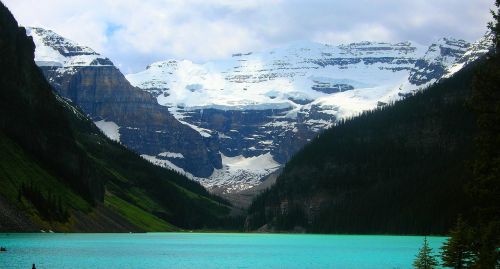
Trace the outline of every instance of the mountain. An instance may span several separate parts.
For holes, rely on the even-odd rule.
[[[260,184],[261,178],[277,169],[314,137],[340,120],[357,115],[363,111],[382,106],[409,95],[417,89],[428,86],[459,70],[485,53],[491,46],[491,34],[486,34],[484,40],[473,45],[465,41],[448,38],[441,39],[426,47],[409,42],[393,43],[362,42],[335,46],[310,42],[297,42],[284,47],[261,52],[237,53],[228,59],[200,64],[185,60],[172,60],[153,63],[144,71],[126,76],[132,84],[156,96],[158,103],[169,108],[170,112],[180,121],[191,126],[207,139],[214,139],[218,142],[223,168],[216,170],[209,178],[197,179],[212,190],[227,192],[235,192]],[[259,159],[261,170],[250,164]]]
[[[226,195],[254,187],[265,177],[278,169],[314,137],[340,120],[354,116],[364,111],[391,103],[456,72],[485,53],[490,45],[491,34],[484,35],[486,41],[470,44],[462,40],[443,38],[426,47],[408,42],[394,43],[363,42],[335,46],[302,41],[284,47],[261,52],[237,53],[228,59],[200,64],[184,60],[172,60],[153,63],[144,71],[124,77],[110,60],[51,31],[39,28],[28,28],[37,46],[35,60],[58,93],[74,102],[107,134],[153,163],[176,170],[199,182],[212,191]]]
[[[257,229],[278,231],[303,230],[321,233],[359,233],[444,234],[455,224],[458,214],[470,212],[471,206],[463,188],[472,177],[471,165],[475,157],[474,139],[477,134],[476,119],[469,106],[472,80],[477,68],[484,63],[480,61],[468,65],[449,78],[393,104],[363,113],[357,117],[341,122],[320,135],[295,155],[285,166],[275,185],[258,196],[250,207],[246,225],[249,230]],[[432,63],[430,70],[441,70]]]
[[[25,28],[19,27],[15,19],[4,5],[0,2],[0,57],[3,61],[0,70],[0,186],[0,231],[37,231],[41,230],[109,232],[114,231],[166,231],[212,227],[223,227],[232,220],[228,216],[230,209],[225,201],[208,193],[201,185],[175,172],[153,165],[118,143],[107,138],[93,123],[89,118],[65,98],[55,94],[39,68],[35,64],[35,45],[31,37],[27,37]],[[98,58],[90,49],[79,47],[70,50],[63,46],[63,41],[60,48],[67,56],[63,62],[44,60],[47,65],[72,68],[86,63],[108,67],[101,72],[112,72],[108,60]],[[108,108],[94,107],[96,111],[104,110],[103,115],[117,113],[112,105]],[[88,81],[80,87],[94,84]],[[148,96],[141,92],[136,96]],[[106,81],[113,83],[109,76]],[[120,102],[119,95],[114,98]]]
[[[52,31],[39,28],[27,28],[27,34],[32,36],[36,46],[35,57],[36,64],[41,68],[50,83],[59,95],[70,100],[92,119],[99,128],[109,137],[119,142],[138,153],[148,155],[170,155],[174,153],[173,163],[184,168],[193,174],[201,177],[211,175],[214,167],[221,168],[221,160],[217,149],[213,149],[209,142],[205,142],[200,134],[188,126],[180,123],[171,115],[166,107],[160,106],[150,94],[133,87],[109,59],[103,57],[88,47],[81,46],[56,34]]]

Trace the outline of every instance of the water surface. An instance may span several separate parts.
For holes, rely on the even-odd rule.
[[[149,233],[145,234],[0,234],[0,246],[6,246],[8,251],[0,254],[0,269],[18,268],[29,269],[34,262],[38,269],[114,269],[185,268],[319,268],[372,269],[409,268],[417,252],[423,241],[423,237],[413,236],[367,236],[345,235],[303,235],[281,234],[235,234],[213,233]],[[430,245],[436,252],[446,238],[443,237],[428,237]]]

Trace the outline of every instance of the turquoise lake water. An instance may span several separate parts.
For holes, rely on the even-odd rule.
[[[415,236],[376,236],[265,234],[181,233],[149,233],[145,234],[0,234],[0,246],[7,246],[7,252],[0,253],[0,269],[17,268],[30,269],[33,262],[39,269],[121,269],[172,268],[201,268],[205,269],[218,268],[332,268],[347,269],[351,268],[374,269],[411,268],[412,262],[423,241],[423,237]],[[444,241],[445,237],[428,237],[430,244],[436,254]]]

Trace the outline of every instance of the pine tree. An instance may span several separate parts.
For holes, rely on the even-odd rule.
[[[472,105],[477,116],[477,124],[479,132],[477,139],[477,156],[473,168],[474,178],[469,187],[469,192],[474,200],[476,207],[474,221],[475,237],[477,241],[474,246],[478,256],[474,268],[500,268],[500,217],[500,117],[500,0],[496,0],[495,6],[498,10],[492,10],[493,20],[489,25],[494,37],[495,50],[485,64],[476,75],[473,85]]]
[[[459,217],[455,228],[452,229],[450,233],[450,237],[444,244],[442,248],[442,254],[443,266],[447,267],[451,267],[457,269],[461,269],[470,268],[474,263],[476,259],[476,256],[472,249],[473,249],[473,240],[471,230],[464,222],[461,217]]]
[[[494,41],[495,49],[497,53],[500,46],[499,38],[500,32],[500,0],[496,0],[495,5],[497,9],[495,12],[495,10],[491,10],[492,15],[494,20],[492,21],[494,22],[490,22],[488,26],[492,31],[494,35]]]
[[[426,237],[424,237],[424,240],[423,245],[420,249],[413,263],[414,268],[419,269],[432,269],[437,267],[438,263],[436,259],[432,254],[432,248],[429,247],[428,242]]]

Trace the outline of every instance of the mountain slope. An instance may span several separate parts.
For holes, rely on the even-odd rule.
[[[34,60],[35,47],[31,38],[26,36],[26,30],[18,25],[12,15],[4,5],[0,3],[0,57],[2,61],[0,68],[0,181],[0,231],[16,231],[46,229],[65,231],[165,231],[186,228],[218,227],[223,225],[229,210],[218,197],[213,197],[200,185],[179,174],[153,165],[119,144],[108,139],[85,115],[64,99],[54,94]]]
[[[453,225],[458,214],[466,211],[470,206],[465,198],[464,191],[461,186],[470,179],[471,173],[468,167],[474,156],[475,117],[466,105],[471,93],[471,81],[475,69],[473,64],[458,72],[452,77],[401,101],[343,122],[323,133],[304,148],[287,163],[274,186],[256,198],[250,208],[246,225],[248,229],[291,230],[301,226],[311,232],[332,233],[417,233],[421,234],[444,233]]]
[[[217,149],[212,150],[209,143],[204,141],[200,134],[188,126],[180,123],[171,115],[166,107],[158,105],[155,99],[148,93],[132,87],[122,74],[109,59],[103,57],[88,47],[81,46],[51,31],[40,28],[27,28],[29,35],[33,37],[36,46],[35,61],[58,94],[70,100],[85,113],[110,137],[131,149],[142,154],[155,156],[167,152],[175,153],[183,157],[170,159],[175,164],[183,167],[196,176],[209,176],[214,168],[221,168],[221,159]]]

